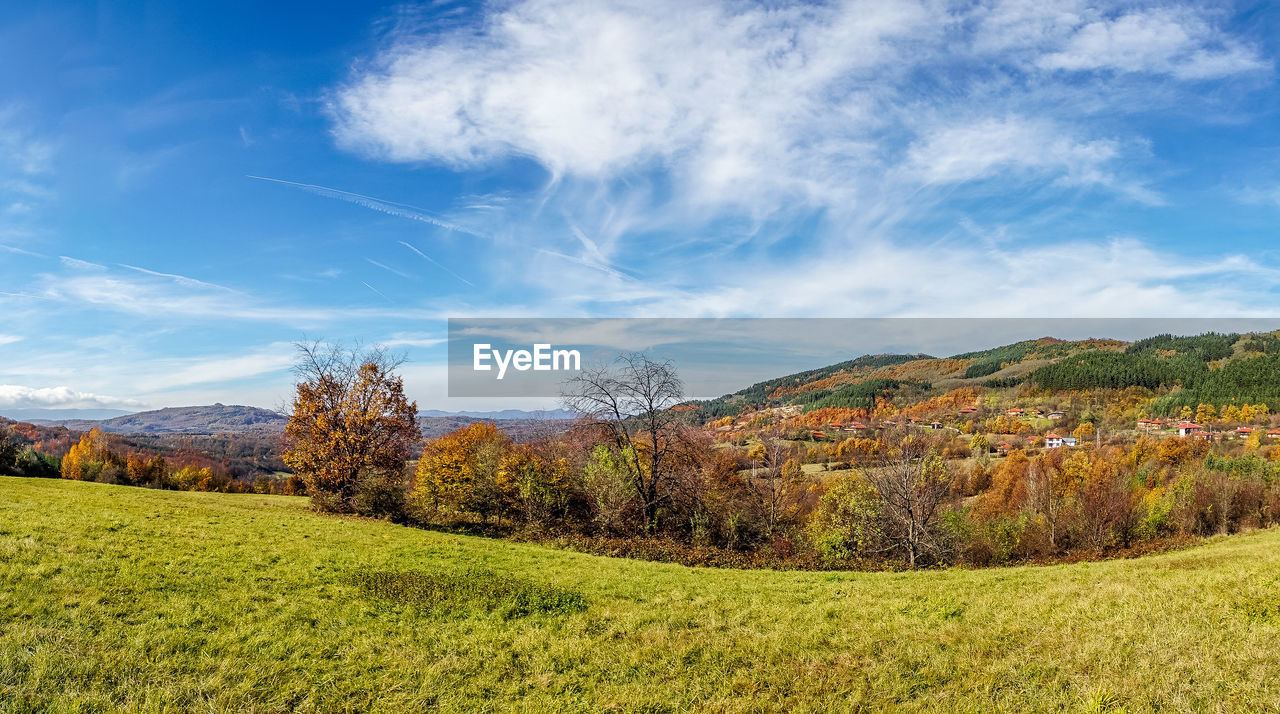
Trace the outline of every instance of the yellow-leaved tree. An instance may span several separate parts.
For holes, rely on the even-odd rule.
[[[510,461],[502,468],[509,439],[490,422],[476,422],[427,443],[418,463],[413,494],[420,503],[457,512],[474,512],[487,519],[491,515],[502,515],[513,507],[518,489],[516,478],[517,467]]]
[[[388,354],[384,348],[346,347],[316,343],[299,345],[300,359],[295,369],[298,377],[290,418],[286,426],[284,461],[303,481],[316,509],[386,515],[403,496],[404,469],[412,449],[421,438],[416,423],[417,405],[405,397],[402,380],[394,371],[403,361]]]

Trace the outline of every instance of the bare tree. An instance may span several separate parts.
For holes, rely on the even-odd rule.
[[[604,431],[626,463],[627,475],[644,519],[643,529],[648,532],[654,528],[659,508],[674,495],[676,485],[674,475],[683,438],[681,417],[671,409],[684,399],[683,386],[670,361],[655,362],[641,352],[621,355],[612,366],[586,369],[567,383],[561,399],[565,407]]]
[[[787,442],[772,436],[764,435],[761,443],[748,452],[752,462],[752,490],[760,501],[759,506],[766,523],[765,533],[772,536],[784,514],[786,507],[795,497],[796,487],[800,480],[799,474],[785,473],[784,467],[791,455],[791,447]],[[757,469],[759,463],[763,468]]]
[[[867,473],[868,480],[877,491],[882,501],[885,524],[884,534],[892,546],[906,554],[909,565],[914,568],[920,555],[940,550],[936,536],[936,523],[939,510],[950,490],[950,481],[943,463],[929,442],[917,435],[899,433],[882,453],[879,465]]]

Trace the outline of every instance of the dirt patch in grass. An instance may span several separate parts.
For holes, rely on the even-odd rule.
[[[535,582],[521,578],[479,570],[440,572],[363,570],[350,574],[347,579],[368,596],[436,613],[468,614],[482,612],[496,612],[506,620],[534,615],[566,615],[584,611],[588,605],[585,597],[576,591]]]

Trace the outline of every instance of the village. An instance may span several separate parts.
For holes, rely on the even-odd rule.
[[[1107,419],[1103,426],[1067,410],[1032,407],[993,408],[969,404],[956,409],[924,415],[884,414],[883,407],[874,411],[878,416],[864,414],[859,418],[841,418],[837,416],[797,428],[787,428],[807,421],[801,407],[793,405],[763,409],[733,420],[721,420],[714,425],[721,438],[744,443],[743,437],[755,430],[777,425],[788,441],[835,444],[850,439],[873,439],[883,431],[906,428],[951,432],[958,437],[967,437],[972,450],[1001,455],[1013,450],[1073,448],[1090,443],[1132,442],[1141,437],[1156,439],[1183,438],[1209,442],[1254,439],[1258,444],[1273,441],[1280,437],[1280,428],[1264,405],[1224,408],[1222,418],[1212,406],[1202,405],[1198,411],[1178,419],[1140,418],[1123,420]]]

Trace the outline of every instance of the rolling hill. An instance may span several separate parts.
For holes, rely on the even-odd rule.
[[[173,407],[98,420],[75,419],[61,420],[32,420],[31,423],[43,426],[63,426],[75,431],[87,431],[94,428],[111,433],[131,434],[135,433],[148,434],[172,433],[204,434],[260,432],[280,432],[288,418],[277,412],[250,406],[218,404],[205,406]]]
[[[1223,537],[1192,549],[1135,559],[1040,567],[883,573],[739,571],[613,559],[523,544],[315,515],[300,498],[160,491],[56,480],[0,478],[0,711],[558,711],[1238,711],[1280,709],[1280,529]]]
[[[267,434],[283,432],[288,417],[277,412],[250,406],[214,404],[206,406],[174,407],[129,414],[103,419],[41,419],[19,420],[45,427],[64,427],[75,432],[84,432],[94,428],[117,434]],[[511,409],[493,412],[447,412],[436,410],[421,412],[418,417],[418,425],[424,438],[434,438],[477,421],[501,422],[502,428],[516,438],[542,433],[567,421],[573,416],[564,410],[528,411]]]
[[[940,358],[922,354],[871,355],[762,382],[719,398],[695,403],[704,418],[735,416],[755,409],[792,405],[808,410],[829,406],[860,408],[872,407],[877,396],[888,396],[903,404],[958,388],[1073,390],[1142,388],[1163,395],[1157,406],[1162,414],[1203,401],[1280,404],[1280,336],[1276,333],[1250,334],[1210,334],[1180,337],[1162,335],[1134,342],[1106,339],[1067,341],[1049,337]]]

